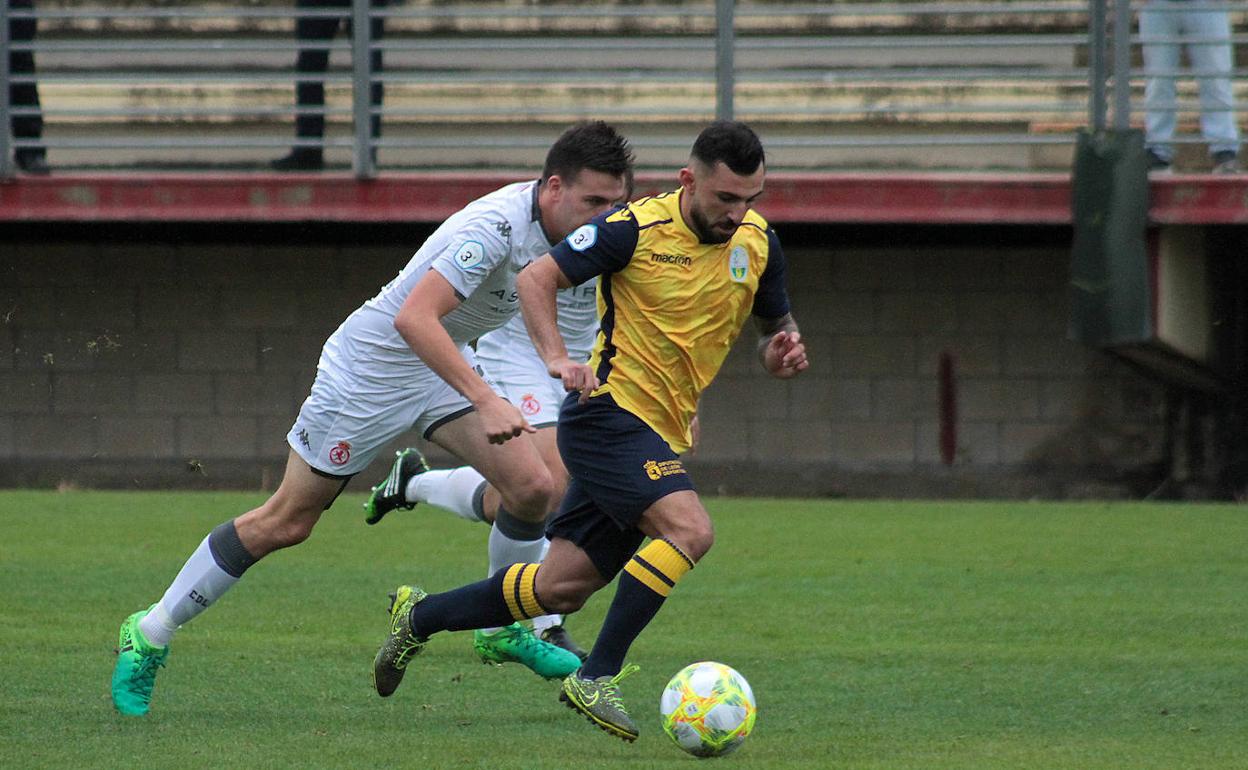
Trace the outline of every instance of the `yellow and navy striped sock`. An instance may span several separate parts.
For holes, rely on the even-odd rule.
[[[596,642],[582,670],[582,676],[591,678],[618,673],[632,643],[654,616],[681,577],[695,565],[676,545],[664,540],[654,540],[637,552],[626,565],[619,579],[618,588]]]
[[[516,621],[548,614],[538,600],[535,588],[535,579],[540,565],[535,563],[518,563],[499,570],[492,577],[444,593],[431,595],[413,608],[411,622],[419,636],[426,637],[440,631],[500,627]]]
[[[549,614],[541,605],[536,595],[535,582],[540,564],[533,563],[517,563],[505,568],[501,587],[503,598],[513,619],[517,621],[529,619]]]
[[[639,551],[625,566],[624,572],[635,578],[662,598],[666,598],[679,579],[693,567],[693,562],[677,547],[666,540],[655,540]]]

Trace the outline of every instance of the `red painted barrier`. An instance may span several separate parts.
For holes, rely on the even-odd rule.
[[[363,182],[345,173],[293,174],[111,174],[22,177],[0,183],[0,221],[223,221],[438,222],[478,196],[524,176],[495,173],[391,173]],[[1067,174],[1043,173],[958,174],[952,173],[776,173],[770,174],[758,210],[776,223],[846,224],[861,223],[931,224],[1070,224],[1070,182]],[[1248,222],[1248,175],[1217,176],[1192,174],[1152,179],[1152,218],[1156,223],[1205,224]],[[639,174],[638,191],[643,194],[676,188],[675,174]]]

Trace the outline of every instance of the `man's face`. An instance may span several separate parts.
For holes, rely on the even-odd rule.
[[[623,202],[626,192],[626,182],[624,178],[593,170],[583,169],[570,180],[554,174],[546,180],[551,195],[550,205],[542,210],[543,224],[553,243],[561,240],[574,230],[598,215]]]
[[[738,175],[720,161],[709,167],[695,159],[678,173],[687,201],[688,223],[703,243],[723,243],[729,241],[753,204],[763,192],[765,168],[762,164],[752,174]]]

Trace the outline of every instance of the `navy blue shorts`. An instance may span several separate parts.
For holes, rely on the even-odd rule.
[[[610,395],[595,396],[585,404],[578,404],[579,394],[571,392],[561,407],[557,435],[558,448],[571,480],[560,507],[547,523],[547,536],[567,539],[584,550],[606,580],[613,579],[646,537],[636,528],[642,513],[656,501],[676,491],[695,489],[685,468],[665,440],[639,418],[615,404]]]

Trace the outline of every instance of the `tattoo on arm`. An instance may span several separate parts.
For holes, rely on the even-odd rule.
[[[799,329],[790,312],[777,318],[770,318],[754,317],[756,327],[760,334],[757,349],[761,361],[765,350],[772,336],[781,331],[797,332]]]

